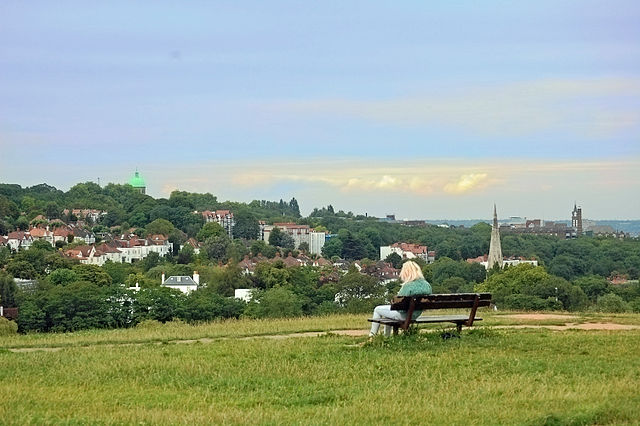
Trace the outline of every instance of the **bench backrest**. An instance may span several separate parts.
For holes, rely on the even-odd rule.
[[[415,303],[414,309],[419,310],[459,308],[468,308],[489,306],[491,302],[491,293],[459,293],[455,294],[434,294],[418,296],[397,297],[392,300],[391,307],[392,310],[401,310],[408,311],[410,306],[411,300],[414,299]]]

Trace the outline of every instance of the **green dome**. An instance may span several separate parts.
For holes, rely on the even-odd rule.
[[[131,177],[128,183],[133,187],[136,188],[145,188],[146,186],[144,179],[142,177],[138,171],[136,171],[133,177]]]

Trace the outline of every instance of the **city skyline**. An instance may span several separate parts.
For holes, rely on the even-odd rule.
[[[542,1],[530,4],[446,2],[426,4],[344,3],[302,4],[296,2],[178,5],[165,2],[113,2],[89,7],[79,1],[27,4],[9,0],[0,5],[0,137],[0,182],[29,186],[44,182],[64,190],[83,181],[126,183],[137,167],[147,181],[147,194],[167,198],[172,190],[213,193],[221,201],[298,199],[303,215],[323,206],[382,217],[394,213],[398,219],[490,219],[494,202],[501,217],[524,216],[550,220],[569,219],[575,201],[588,219],[640,219],[640,31],[638,2]]]

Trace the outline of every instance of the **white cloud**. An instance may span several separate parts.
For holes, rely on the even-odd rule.
[[[466,174],[461,176],[457,181],[448,183],[443,188],[445,192],[455,194],[461,194],[472,190],[485,183],[487,177],[487,173],[473,173],[471,174]]]

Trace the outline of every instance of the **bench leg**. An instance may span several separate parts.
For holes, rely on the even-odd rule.
[[[460,333],[462,329],[462,323],[456,323],[456,325],[458,333]]]
[[[393,333],[394,335],[398,335],[398,327],[399,326],[395,325],[393,327]]]

